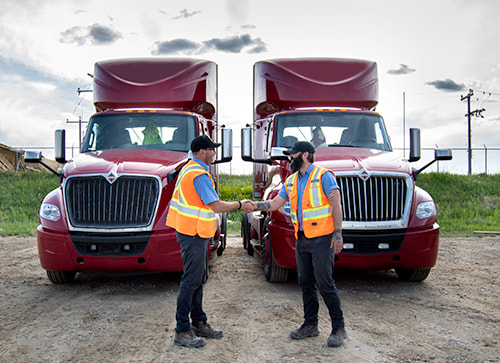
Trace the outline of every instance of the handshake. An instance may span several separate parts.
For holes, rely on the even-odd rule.
[[[245,200],[240,201],[241,205],[241,207],[240,209],[245,213],[249,213],[255,211],[257,208],[257,203],[247,199]]]

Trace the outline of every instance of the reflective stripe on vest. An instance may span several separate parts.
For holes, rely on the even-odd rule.
[[[334,229],[332,212],[330,203],[327,197],[323,191],[321,180],[322,175],[328,170],[315,166],[311,172],[304,190],[304,194],[302,198],[302,225],[306,238],[312,238],[330,234]],[[291,218],[295,229],[296,239],[299,227],[297,214],[298,202],[297,188],[298,182],[298,172],[286,178],[286,187],[291,205]]]
[[[325,171],[317,167],[315,167],[312,171],[309,183],[309,199],[311,204],[311,208],[304,208],[304,204],[303,207],[302,215],[303,221],[308,220],[322,218],[332,215],[331,210],[330,204],[323,192],[321,181],[321,177]]]
[[[292,199],[293,185],[297,185],[298,179],[298,172],[286,178],[286,185],[287,193],[289,197],[291,205],[291,220],[297,233],[298,227],[297,206],[298,205],[293,206],[292,202],[291,201]]]
[[[209,208],[199,208],[188,204],[184,196],[184,192],[183,188],[179,186],[178,191],[178,201],[173,199],[179,213],[195,218],[199,218],[205,220],[215,220],[215,213]],[[175,186],[178,187],[180,181],[187,173],[192,172],[197,172],[196,176],[192,178],[194,180],[197,176],[205,173],[209,175],[203,167],[196,163],[192,165],[187,165],[187,167],[183,169]],[[214,185],[211,176],[210,178],[212,181],[212,185]]]
[[[183,168],[180,173],[174,190],[166,223],[169,226],[184,234],[193,236],[198,235],[203,238],[209,238],[214,236],[216,230],[215,221],[215,214],[211,208],[204,204],[196,192],[193,181],[196,177],[202,174],[207,174],[210,178],[214,187],[213,180],[208,172],[199,164],[191,160]]]

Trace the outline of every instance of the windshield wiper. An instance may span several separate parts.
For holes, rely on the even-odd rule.
[[[336,144],[328,144],[328,147],[356,147],[353,145],[337,144]]]

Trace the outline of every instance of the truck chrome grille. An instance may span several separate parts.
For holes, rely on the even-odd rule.
[[[134,228],[148,226],[152,221],[156,208],[159,191],[159,181],[153,177],[122,175],[111,183],[104,176],[98,175],[88,176],[68,178],[65,184],[65,200],[69,219],[72,227],[97,228]]]
[[[404,216],[407,196],[407,191],[408,187],[404,178],[389,176],[372,176],[365,181],[357,176],[337,176],[337,181],[340,187],[342,199],[343,215],[343,221],[360,222],[370,222],[393,221],[401,220]]]

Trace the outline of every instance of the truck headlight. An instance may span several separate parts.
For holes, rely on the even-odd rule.
[[[52,204],[49,204],[45,203],[41,205],[40,214],[40,216],[44,219],[54,222],[58,221],[59,220],[61,216],[60,211],[58,207]]]
[[[430,202],[425,202],[421,203],[417,206],[416,215],[419,219],[425,219],[435,215],[435,206],[433,202],[429,201]]]

